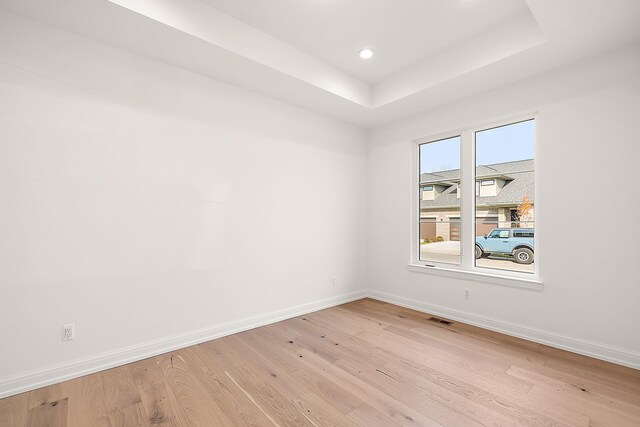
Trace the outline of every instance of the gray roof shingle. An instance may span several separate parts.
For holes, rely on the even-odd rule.
[[[523,195],[527,195],[530,201],[534,204],[534,162],[532,159],[489,165],[477,166],[476,178],[501,177],[507,181],[496,196],[476,197],[476,206],[489,206],[516,205],[522,200]],[[440,183],[450,186],[434,200],[421,201],[421,209],[433,208],[460,207],[460,200],[457,196],[457,189],[455,183],[460,183],[460,169],[441,171],[421,174],[421,183]]]

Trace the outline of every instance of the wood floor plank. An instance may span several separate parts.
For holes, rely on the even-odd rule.
[[[457,322],[442,322],[431,315],[370,299],[363,299],[204,343],[0,400],[0,427],[47,426],[167,426],[176,427],[209,426],[429,426],[527,426],[640,427],[640,371],[608,363]]]
[[[112,427],[121,427],[148,426],[152,425],[148,421],[148,417],[141,401],[137,403],[114,409],[108,412],[108,417]]]
[[[184,356],[192,367],[196,368],[200,374],[197,378],[212,398],[216,401],[227,417],[234,425],[241,426],[265,426],[272,425],[273,421],[253,402],[244,394],[222,370],[212,370],[203,360],[207,357],[202,354],[202,348],[198,346],[194,346],[182,352]]]
[[[123,408],[141,403],[141,399],[140,394],[137,389],[129,367],[125,365],[107,370],[99,373],[102,379],[104,394],[105,406],[108,415],[111,411],[118,410],[122,412]]]
[[[158,362],[166,383],[167,383],[176,400],[187,425],[192,426],[223,425],[231,425],[231,421],[226,416],[218,405],[200,384],[191,368],[182,354],[178,351],[155,357]]]
[[[80,377],[69,381],[68,414],[68,424],[70,427],[103,426],[111,426],[106,409],[104,398],[104,391],[102,381],[102,377],[97,374]]]
[[[334,426],[357,427],[358,425],[355,421],[340,412],[322,399],[310,392],[291,400],[301,414],[310,421],[313,425],[320,426]]]
[[[68,398],[68,390],[69,382],[63,382],[34,390],[28,393],[28,407],[32,408],[62,400]]]
[[[261,373],[264,380],[269,380],[288,399],[293,402],[300,412],[314,424],[323,425],[335,425],[350,426],[356,424],[320,396],[302,387],[296,378],[288,373],[259,352],[254,349],[236,336],[231,336],[226,342],[228,346],[255,370]]]
[[[292,357],[291,353],[287,352],[285,348],[290,347],[289,342],[274,335],[269,331],[250,331],[253,332],[237,336],[261,354],[269,354],[269,358],[288,373],[296,382],[299,386],[314,393],[343,413],[347,414],[363,404],[363,401],[333,381],[329,376],[320,374],[313,370],[307,369],[298,356]]]
[[[206,361],[219,369],[223,367],[225,373],[243,393],[253,401],[267,415],[272,419],[277,420],[277,425],[294,426],[313,426],[312,422],[299,412],[298,408],[278,390],[272,381],[265,381],[264,376],[254,370],[242,360],[221,340],[208,342],[200,345],[205,348]]]
[[[52,427],[67,427],[68,411],[68,399],[65,398],[60,400],[45,403],[30,409],[28,413],[27,426],[30,427],[39,427],[43,426]]]
[[[0,427],[10,427],[26,425],[28,417],[29,405],[29,393],[22,393],[17,395],[2,399],[0,399]]]
[[[363,427],[382,427],[401,426],[396,421],[391,420],[383,414],[374,408],[366,404],[363,404],[349,413],[349,417],[353,419],[357,424]]]
[[[159,364],[155,358],[150,358],[128,365],[137,390],[140,396],[142,404],[145,409],[146,422],[151,425],[157,425],[171,427],[186,426],[180,415],[181,412],[175,397],[164,380]]]
[[[263,381],[269,381],[285,398],[289,400],[300,413],[314,425],[340,425],[347,426],[355,424],[336,408],[325,401],[320,396],[308,391],[301,392],[302,388],[294,376],[286,372],[267,358],[262,356],[236,337],[232,337],[224,343],[249,366],[256,371]]]

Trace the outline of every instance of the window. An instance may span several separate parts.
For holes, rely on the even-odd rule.
[[[502,230],[496,229],[489,233],[486,237],[490,239],[504,238],[508,238],[509,236],[509,231],[507,230]]]
[[[477,231],[478,225],[476,220],[476,231],[475,266],[487,269],[494,269],[533,273],[534,269],[535,255],[533,233],[534,223],[534,120],[526,121],[475,132],[475,178],[480,179],[488,174],[501,176],[494,179],[481,180],[481,186],[492,185],[498,180],[506,184],[481,198],[476,198],[476,216],[485,215],[494,215],[498,217],[495,227],[499,230],[497,239],[486,239]],[[515,232],[510,236],[511,228]]]
[[[448,272],[484,273],[481,277],[504,277],[536,282],[538,278],[535,252],[535,165],[534,161],[535,119],[529,119],[497,126],[464,130],[451,136],[418,141],[418,186],[413,188],[431,191],[427,197],[420,194],[416,199],[418,220],[414,223],[412,237],[417,244],[412,245],[412,263],[419,266],[439,267]],[[475,195],[462,192],[460,188],[471,188],[475,183]]]
[[[419,220],[419,244],[418,259],[422,261],[435,262],[449,264],[460,264],[460,200],[458,188],[456,181],[460,179],[460,136],[455,136],[450,138],[419,144],[419,166],[420,182],[429,182],[434,184],[423,188],[437,189],[428,197],[422,197],[420,201]]]
[[[534,236],[534,231],[514,231],[513,234],[514,237],[529,237],[533,238]]]

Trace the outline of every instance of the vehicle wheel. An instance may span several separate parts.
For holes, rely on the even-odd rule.
[[[534,255],[533,251],[527,248],[520,248],[515,250],[513,254],[515,262],[521,264],[530,264],[532,263],[534,259]]]
[[[477,245],[475,247],[475,258],[478,259],[482,257],[483,256],[483,252],[481,248]]]

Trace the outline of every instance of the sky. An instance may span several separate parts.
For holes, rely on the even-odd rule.
[[[534,120],[522,122],[482,131],[476,133],[476,165],[485,165],[534,158]],[[420,146],[420,165],[421,173],[455,169],[460,169],[460,137],[454,137]]]

